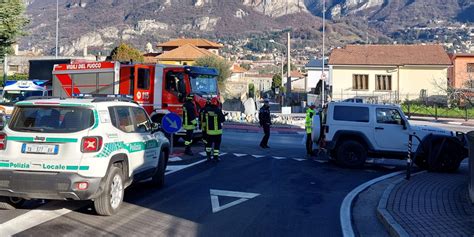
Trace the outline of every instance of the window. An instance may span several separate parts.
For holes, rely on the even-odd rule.
[[[20,106],[15,109],[14,114],[10,123],[10,129],[15,130],[13,131],[56,133],[69,133],[81,131],[90,127],[94,124],[94,117],[91,109],[75,107],[47,106]]]
[[[149,89],[150,85],[150,76],[149,69],[142,68],[138,68],[138,74],[137,89],[141,89],[145,90]]]
[[[135,121],[135,132],[142,133],[150,132],[151,130],[151,124],[146,113],[142,108],[136,107],[132,107],[132,110]]]
[[[349,106],[335,106],[334,109],[334,120],[342,121],[361,122],[365,122],[365,123],[369,122],[369,110],[367,107]]]
[[[381,109],[376,109],[376,113],[377,123],[390,124],[394,124],[401,125],[402,123],[402,118],[400,114],[396,109],[380,108]]]
[[[392,88],[392,76],[390,75],[376,75],[375,88],[375,90],[382,91],[390,91]]]
[[[114,107],[113,110],[115,110],[116,115],[112,116],[111,117],[112,124],[119,129],[127,133],[134,132],[135,128],[132,122],[132,118],[129,107],[121,106],[117,106],[119,107]]]
[[[474,73],[474,63],[467,63],[467,72],[470,73]]]
[[[366,75],[354,74],[353,77],[353,90],[368,90],[368,77],[370,76]]]

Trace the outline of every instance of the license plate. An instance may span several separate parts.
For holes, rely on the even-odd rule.
[[[40,144],[23,144],[22,149],[22,153],[26,153],[45,154],[57,154],[58,152],[58,145]]]

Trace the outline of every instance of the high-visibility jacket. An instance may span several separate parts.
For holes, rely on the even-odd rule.
[[[225,117],[221,109],[214,105],[211,105],[205,112],[206,130],[208,135],[218,135],[222,134],[222,123],[225,122]]]
[[[195,129],[197,124],[196,117],[195,107],[194,103],[190,100],[187,100],[183,105],[183,128],[186,130],[193,130]]]
[[[211,108],[210,107],[207,103],[205,107],[201,109],[200,114],[200,120],[201,130],[204,132],[208,131],[206,129],[206,125],[205,116],[207,109]]]
[[[306,132],[307,134],[312,133],[312,118],[316,113],[316,111],[314,109],[308,108],[306,112],[306,117],[305,124]]]

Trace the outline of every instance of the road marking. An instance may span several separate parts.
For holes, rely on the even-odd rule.
[[[200,152],[199,154],[202,156],[207,156],[206,152]]]
[[[227,154],[228,153],[220,153],[219,156],[223,156]]]
[[[329,161],[325,160],[314,160],[315,162],[322,163],[326,163]]]
[[[169,159],[170,162],[182,161],[183,159],[180,157],[172,157],[170,158]]]
[[[2,236],[12,236],[19,233],[31,228],[49,221],[59,217],[79,208],[85,206],[84,202],[64,202],[57,201],[53,202],[50,202],[42,206],[38,209],[32,210],[26,213],[8,221],[1,224],[0,227],[0,232]]]
[[[240,192],[232,191],[220,190],[210,189],[210,195],[212,208],[212,212],[215,213],[239,204],[256,197],[260,195],[261,194],[253,193]],[[240,198],[238,200],[231,202],[221,206],[219,202],[219,196],[222,196]]]
[[[461,125],[464,123],[460,122],[448,122],[448,124],[455,125]]]
[[[273,156],[272,158],[279,160],[284,159],[286,159],[286,157]]]
[[[240,157],[245,156],[247,156],[247,154],[234,153],[234,156]]]
[[[307,159],[295,158],[293,158],[293,160],[299,161],[303,161]]]
[[[264,155],[251,155],[256,158],[260,158],[265,157]]]
[[[83,202],[71,201],[67,202],[61,201],[53,201],[39,207],[6,222],[0,224],[0,236],[11,236],[19,233],[42,224],[46,222],[57,218],[67,214],[73,211],[88,205]],[[205,159],[186,165],[172,165],[167,167],[167,171],[164,175],[168,175],[187,168],[197,165],[206,161]]]

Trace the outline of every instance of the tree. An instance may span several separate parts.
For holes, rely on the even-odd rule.
[[[144,57],[141,52],[137,49],[129,45],[124,43],[120,43],[120,45],[114,48],[109,56],[111,60],[116,61],[125,61],[142,62],[144,61]]]
[[[254,98],[255,96],[255,87],[253,83],[250,83],[249,86],[249,90],[248,95],[249,93],[249,98]]]
[[[282,86],[282,78],[280,74],[274,74],[272,78],[272,90],[275,90],[275,88],[280,88],[278,87]]]
[[[250,70],[251,68],[251,64],[247,63],[242,63],[241,65],[240,63],[240,67],[245,68],[243,69]]]
[[[28,19],[23,15],[25,7],[22,0],[4,0],[0,2],[0,59],[3,59],[4,55],[12,52],[11,45],[15,43],[18,37],[24,34],[23,27],[28,23]]]
[[[291,62],[290,67],[290,71],[298,70],[297,69],[297,67],[293,64]],[[284,66],[283,70],[286,75],[287,70],[288,66],[287,68],[287,63],[285,63]]]
[[[226,79],[230,77],[231,75],[231,65],[229,62],[222,58],[217,56],[206,56],[199,58],[196,60],[194,65],[199,66],[209,67],[216,68],[219,72],[218,81],[221,87],[226,80]]]

